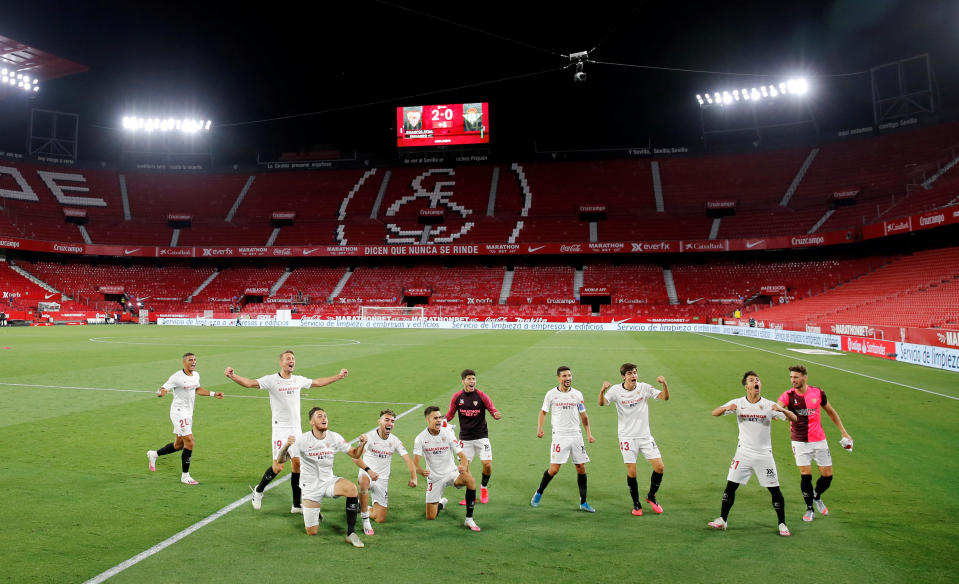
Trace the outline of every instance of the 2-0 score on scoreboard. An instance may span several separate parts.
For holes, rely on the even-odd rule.
[[[397,147],[413,147],[482,144],[489,144],[489,102],[473,102],[453,104],[404,106],[396,108]]]

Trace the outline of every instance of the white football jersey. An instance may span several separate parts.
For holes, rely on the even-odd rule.
[[[278,372],[257,379],[260,389],[269,391],[273,425],[280,426],[294,426],[302,429],[300,403],[300,393],[301,389],[309,388],[312,384],[312,379],[294,374],[288,379],[282,378]]]
[[[437,435],[431,434],[428,428],[423,430],[416,438],[414,442],[414,455],[419,455],[425,458],[426,467],[433,476],[441,477],[456,471],[457,465],[454,461],[454,455],[462,452],[462,448],[450,429],[441,427]]]
[[[380,478],[388,478],[390,473],[392,458],[394,451],[402,456],[409,454],[400,440],[392,432],[386,440],[380,438],[377,428],[366,433],[368,440],[365,446],[363,460],[367,466],[378,474]]]
[[[334,476],[333,472],[334,456],[336,452],[348,452],[351,448],[342,435],[328,430],[322,440],[315,437],[312,431],[304,433],[298,437],[295,444],[299,452],[301,480],[305,477],[316,479],[311,483],[319,485],[331,480]]]
[[[661,391],[646,383],[638,383],[634,390],[627,390],[620,384],[612,385],[605,393],[605,399],[616,406],[618,417],[618,437],[623,438],[636,438],[642,441],[652,440],[648,416],[649,409],[648,402],[657,398]]]
[[[755,454],[772,453],[770,426],[773,418],[783,420],[787,419],[783,412],[773,411],[772,407],[775,403],[763,397],[755,404],[749,402],[747,398],[744,396],[725,403],[723,407],[736,403],[737,409],[733,411],[726,411],[723,415],[736,415],[739,428],[739,449],[745,452]]]
[[[572,387],[568,392],[563,392],[556,387],[548,391],[544,399],[541,409],[551,414],[551,426],[553,435],[581,435],[580,426],[580,414],[586,411],[582,393]]]
[[[195,371],[188,377],[182,369],[171,375],[168,379],[161,387],[167,390],[173,392],[174,396],[171,405],[171,411],[176,410],[182,412],[187,411],[191,416],[194,409],[196,390],[200,385],[200,377],[199,373]]]

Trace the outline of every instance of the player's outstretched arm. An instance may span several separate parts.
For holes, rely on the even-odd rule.
[[[322,387],[330,384],[345,378],[348,376],[348,370],[343,367],[338,374],[333,376],[313,379],[310,387]]]
[[[845,429],[839,416],[838,412],[833,408],[831,404],[827,403],[823,407],[827,414],[833,422],[841,432],[843,437],[846,438],[851,439],[851,437]]]
[[[544,435],[543,426],[545,421],[546,411],[540,410],[538,418],[537,437],[541,439]]]
[[[158,390],[157,395],[157,397],[161,398],[165,396],[168,392],[167,388],[162,387]]]
[[[669,400],[670,395],[669,394],[669,390],[667,382],[664,376],[658,376],[656,381],[662,385],[662,391],[657,397],[662,400]]]
[[[226,367],[224,372],[225,376],[241,386],[247,388],[259,388],[259,382],[254,379],[250,379],[237,375],[233,367]]]
[[[611,387],[611,383],[607,381],[604,381],[601,388],[598,399],[598,406],[604,406],[609,403],[605,396],[605,394],[609,387]]]
[[[222,399],[224,395],[222,392],[212,392],[202,387],[198,387],[196,390],[196,395],[207,396],[212,396],[218,399]]]

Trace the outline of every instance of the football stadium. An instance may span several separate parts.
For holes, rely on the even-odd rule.
[[[227,6],[34,5],[11,7],[0,21],[0,454],[3,580],[10,582],[242,582],[367,579],[454,582],[952,582],[959,567],[958,431],[959,367],[959,56],[955,2],[819,0],[799,5],[615,2],[570,7],[366,0],[343,6],[262,6],[242,16]]]

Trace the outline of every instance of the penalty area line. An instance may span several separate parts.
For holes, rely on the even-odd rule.
[[[142,561],[169,547],[235,509],[249,502],[252,497],[252,493],[224,507],[196,523],[155,545],[84,582],[84,584],[99,584]],[[268,491],[279,485],[289,481],[292,474],[288,474],[283,477],[270,483],[264,490]],[[424,404],[417,404],[396,416],[397,420],[416,410]],[[354,444],[356,439],[349,443]]]
[[[936,392],[922,388],[882,378],[877,377],[827,364],[805,359],[810,363],[823,367],[866,378],[938,396],[959,401],[959,397]],[[794,357],[790,355],[721,338],[716,337],[702,333],[693,333],[707,338],[748,348],[784,357]]]

